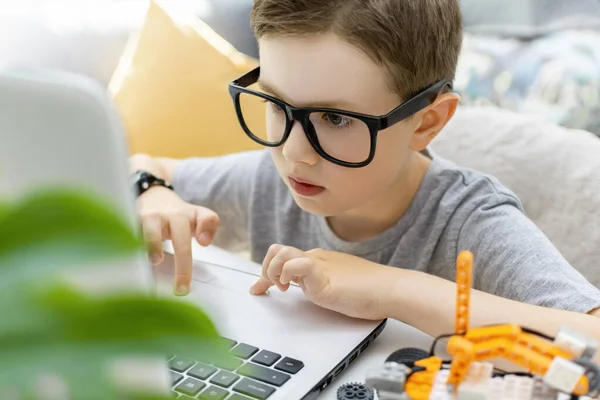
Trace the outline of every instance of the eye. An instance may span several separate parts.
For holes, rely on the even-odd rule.
[[[351,124],[352,120],[351,118],[344,116],[336,114],[330,113],[324,113],[322,117],[324,120],[332,125],[337,128],[342,128],[347,127]]]
[[[284,109],[276,103],[272,102],[269,102],[269,104],[272,110],[278,112],[282,111]]]
[[[273,102],[266,99],[262,99],[263,104],[264,103],[267,103],[269,108],[273,111],[275,112],[279,112],[283,111],[283,108],[276,103]]]

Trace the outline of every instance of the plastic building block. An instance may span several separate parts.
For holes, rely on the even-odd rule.
[[[598,343],[566,327],[562,327],[554,341],[554,345],[572,354],[574,359],[583,358],[592,359],[598,348]]]
[[[490,391],[489,382],[480,382],[476,383],[472,382],[465,382],[459,386],[457,392],[457,400],[487,400],[488,395]]]
[[[489,381],[492,377],[494,368],[492,363],[485,362],[473,362],[469,367],[465,380],[465,382],[474,383],[480,383]]]
[[[365,385],[376,390],[380,400],[387,399],[400,399],[406,397],[401,397],[405,392],[404,388],[407,377],[411,370],[405,365],[394,362],[385,362],[382,368],[370,370],[367,374]]]
[[[533,391],[532,396],[532,400],[557,400],[559,396],[559,392],[555,389],[550,387],[544,383],[542,378],[538,377],[534,379]]]
[[[429,400],[450,400],[452,399],[449,388],[446,383],[448,379],[449,373],[451,371],[447,370],[440,370],[436,375],[430,394]]]
[[[567,393],[572,393],[579,381],[585,372],[585,368],[568,360],[559,357],[555,357],[552,362],[548,370],[544,376],[544,382],[548,385],[561,391]]]
[[[531,399],[533,391],[534,383],[532,378],[528,377],[524,377],[512,375],[508,375],[504,377],[504,400],[527,400]]]

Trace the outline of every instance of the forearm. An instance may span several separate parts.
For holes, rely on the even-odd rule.
[[[145,170],[160,178],[164,179],[168,181],[172,181],[173,173],[181,161],[176,159],[166,158],[158,158],[143,154],[134,154],[129,159],[129,165],[132,172],[139,170]]]
[[[433,336],[454,332],[455,326],[456,284],[424,273],[397,269],[393,271],[395,284],[390,296],[388,316],[405,322]],[[600,343],[600,318],[590,315],[541,307],[506,299],[472,289],[470,305],[470,326],[475,327],[493,324],[514,324],[536,330],[554,337],[562,326],[566,326]],[[595,362],[600,362],[600,354],[596,354]]]

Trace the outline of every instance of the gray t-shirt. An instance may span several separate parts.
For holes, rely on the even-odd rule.
[[[539,229],[523,214],[521,204],[515,195],[494,178],[475,171],[459,167],[434,155],[432,163],[407,211],[393,227],[373,238],[360,242],[347,242],[336,236],[324,218],[307,213],[298,207],[287,187],[279,176],[268,151],[245,152],[212,158],[193,158],[184,160],[174,173],[173,184],[176,191],[185,201],[210,208],[219,214],[222,223],[214,244],[233,251],[250,250],[253,261],[261,263],[270,245],[275,243],[293,246],[303,250],[320,248],[352,254],[384,265],[422,271],[454,282],[456,258],[461,250],[470,250],[475,256],[473,287],[482,291],[531,304],[582,312],[588,312],[600,306],[600,291],[592,285],[566,261]]]

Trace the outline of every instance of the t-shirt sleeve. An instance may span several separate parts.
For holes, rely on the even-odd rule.
[[[549,240],[532,221],[527,218],[517,206],[510,201],[489,201],[479,205],[465,221],[459,234],[458,251],[469,250],[474,254],[474,288],[496,295],[527,303],[548,307],[586,313],[600,306],[600,291],[590,283],[570,265]]]
[[[214,241],[215,245],[233,251],[246,250],[249,242],[249,213],[251,197],[254,182],[263,152],[259,151],[248,151],[216,157],[202,158],[191,158],[183,160],[173,173],[172,184],[175,190],[184,201],[211,209],[219,215],[221,224]]]

